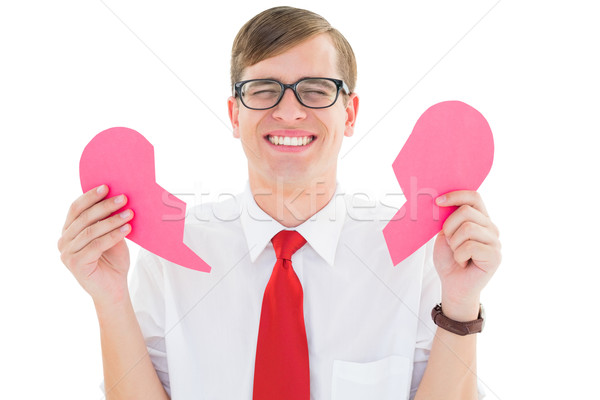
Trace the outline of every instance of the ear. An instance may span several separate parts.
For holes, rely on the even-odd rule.
[[[352,136],[354,132],[354,126],[359,106],[359,99],[357,93],[352,93],[349,97],[348,102],[346,106],[346,118],[344,135],[348,137]]]
[[[228,107],[228,112],[230,120],[232,125],[233,131],[233,136],[236,138],[240,138],[239,129],[239,122],[238,118],[239,112],[239,107],[236,97],[230,96],[227,101]]]

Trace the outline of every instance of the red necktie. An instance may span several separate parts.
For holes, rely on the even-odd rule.
[[[303,292],[301,284],[292,267],[291,256],[307,242],[298,232],[291,230],[282,230],[273,237],[272,241],[277,258],[272,274],[264,292],[258,337],[255,365],[253,400],[310,400],[310,380],[308,350],[303,311]]]

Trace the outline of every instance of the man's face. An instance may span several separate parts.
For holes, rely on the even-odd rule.
[[[342,142],[343,136],[351,136],[358,107],[358,97],[352,93],[346,107],[342,91],[334,105],[323,109],[310,109],[300,104],[292,90],[286,89],[283,97],[276,107],[266,110],[250,110],[233,97],[228,98],[229,117],[232,123],[234,137],[241,139],[243,148],[248,160],[249,173],[251,180],[267,185],[272,185],[279,177],[285,183],[291,183],[305,186],[318,184],[326,180],[330,181],[336,174],[337,159]],[[244,70],[242,80],[265,78],[275,79],[283,83],[292,84],[305,77],[322,77],[342,79],[337,69],[337,54],[328,34],[321,34],[303,42],[278,56],[266,59]],[[299,147],[272,144],[268,136],[308,136],[314,138],[307,145]]]

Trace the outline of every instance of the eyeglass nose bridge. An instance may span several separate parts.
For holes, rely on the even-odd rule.
[[[299,96],[298,92],[296,90],[297,85],[301,82],[300,81],[292,84],[287,84],[280,82],[279,82],[282,88],[282,91],[277,101],[273,107],[271,108],[277,107],[283,98],[287,89],[291,89],[294,94],[294,95],[297,100],[303,107],[307,107],[302,101]]]

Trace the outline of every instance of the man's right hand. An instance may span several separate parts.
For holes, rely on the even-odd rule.
[[[109,216],[114,212],[124,207],[127,202],[126,195],[121,195],[104,199],[108,192],[107,185],[102,185],[85,193],[72,203],[67,216],[58,245],[62,261],[75,277],[80,284],[92,297],[96,305],[107,303],[115,303],[123,300],[128,297],[127,276],[130,263],[129,252],[124,239],[131,229],[129,222],[133,217],[133,211],[125,208],[121,213]]]

